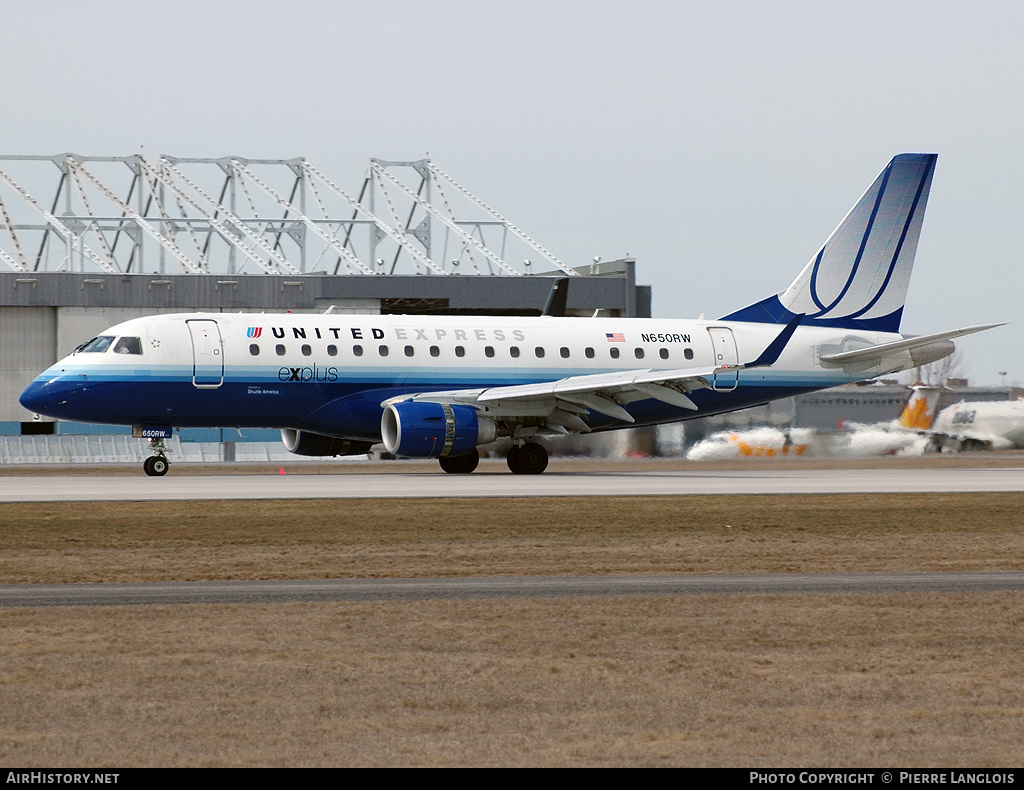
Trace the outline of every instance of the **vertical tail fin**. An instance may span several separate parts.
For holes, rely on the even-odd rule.
[[[804,325],[832,326],[850,329],[898,332],[937,156],[933,154],[900,154],[892,159],[796,279],[785,291],[727,316],[723,320],[787,324],[796,314],[805,313]]]
[[[900,417],[900,427],[916,430],[927,430],[931,428],[935,415],[940,396],[943,391],[943,387],[935,387],[916,385]]]

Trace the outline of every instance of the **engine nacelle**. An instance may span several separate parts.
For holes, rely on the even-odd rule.
[[[286,449],[292,453],[305,456],[334,456],[357,455],[368,453],[372,446],[371,442],[352,440],[292,429],[283,429],[281,433],[282,441]]]
[[[498,426],[487,417],[480,417],[476,409],[466,405],[405,401],[387,406],[382,417],[381,431],[386,451],[397,456],[432,458],[465,455],[480,445],[495,441]]]

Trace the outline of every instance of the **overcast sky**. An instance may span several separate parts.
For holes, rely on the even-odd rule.
[[[104,1],[36,0],[6,5],[0,24],[1,153],[41,155],[70,151],[87,155],[170,154],[180,156],[306,157],[346,188],[358,187],[368,158],[432,159],[569,264],[635,255],[639,282],[652,284],[656,317],[718,316],[785,288],[890,158],[900,152],[938,152],[939,158],[902,329],[915,334],[999,320],[1013,325],[960,341],[974,383],[1024,381],[1024,272],[1024,157],[1021,153],[1024,112],[1024,2],[631,2],[573,1],[253,0]]]

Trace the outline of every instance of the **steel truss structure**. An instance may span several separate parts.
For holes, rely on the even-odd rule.
[[[162,155],[154,162],[141,156],[91,157],[67,153],[54,156],[0,156],[0,265],[18,273],[57,272],[124,274],[357,274],[366,275],[425,274],[430,275],[563,273],[572,277],[579,274],[429,160],[405,161],[371,159],[358,194],[349,194],[305,159],[185,158]]]

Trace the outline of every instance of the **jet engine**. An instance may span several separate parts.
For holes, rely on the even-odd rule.
[[[368,453],[372,446],[371,442],[351,440],[293,429],[283,429],[281,433],[282,441],[286,449],[292,453],[305,456],[333,456],[356,455]]]
[[[480,416],[476,408],[464,405],[408,401],[388,405],[382,416],[381,431],[386,451],[397,456],[432,458],[455,457],[468,454],[478,446],[495,440],[498,426],[491,420]]]

